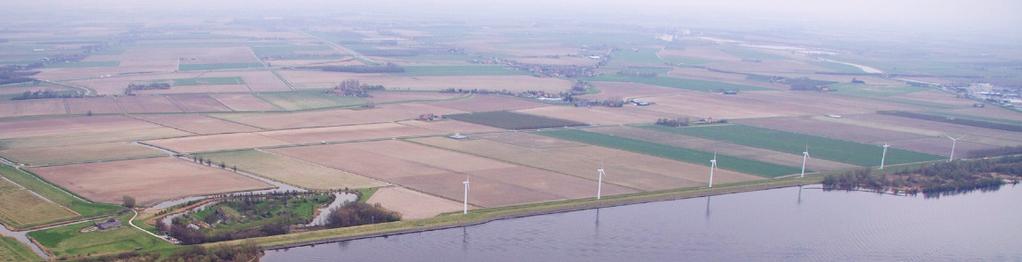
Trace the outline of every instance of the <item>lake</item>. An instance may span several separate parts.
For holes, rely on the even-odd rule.
[[[473,226],[384,237],[370,238],[287,249],[266,251],[264,261],[629,261],[761,261],[798,260],[823,261],[958,261],[967,260],[1002,261],[1022,261],[1022,186],[1007,185],[995,192],[979,192],[935,198],[897,196],[863,192],[823,191],[817,186],[795,187],[717,196],[640,204],[504,220]]]

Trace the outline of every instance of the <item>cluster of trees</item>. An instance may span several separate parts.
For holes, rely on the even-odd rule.
[[[779,82],[789,85],[791,90],[800,91],[822,91],[830,85],[836,83],[832,81],[816,80],[804,77],[799,78],[785,78]]]
[[[327,218],[326,225],[331,228],[354,226],[368,224],[391,222],[400,220],[401,216],[399,213],[385,209],[379,203],[375,204],[371,204],[355,201],[331,210]]]
[[[369,97],[369,91],[381,91],[385,89],[383,85],[372,85],[362,84],[357,80],[345,80],[336,86],[333,91],[336,94],[344,96],[361,97]]]
[[[298,213],[295,207],[303,205],[308,202],[316,204],[324,204],[333,201],[333,195],[321,193],[283,192],[269,194],[249,195],[234,197],[209,207],[214,209],[204,216],[201,221],[192,213],[176,217],[169,226],[161,221],[157,225],[157,229],[170,235],[185,244],[194,244],[275,235],[286,234],[291,231],[292,225],[308,223],[312,218]],[[214,225],[218,223],[243,224],[252,223],[252,226],[232,226],[232,230],[204,230],[195,224],[203,224]],[[224,211],[225,205],[238,213],[240,217],[233,216]]]
[[[864,169],[825,177],[823,184],[825,188],[842,190],[865,189],[881,192],[892,191],[914,194],[922,193],[926,196],[936,196],[968,192],[974,190],[985,190],[996,189],[1005,183],[1006,178],[1018,181],[1022,176],[1022,157],[1015,156],[997,159],[965,160],[925,165],[917,170],[902,171],[889,174],[875,172],[870,169]]]
[[[621,76],[638,77],[645,77],[649,78],[656,77],[658,74],[655,72],[644,71],[630,70],[621,70],[616,73],[616,74]]]
[[[180,262],[189,261],[258,261],[263,254],[263,250],[253,243],[248,242],[238,245],[226,245],[213,248],[207,248],[200,245],[196,245],[183,248],[179,251],[169,254],[161,254],[157,252],[153,252],[139,253],[134,251],[113,255],[75,259],[76,261],[91,262],[111,262],[115,261],[146,262],[167,261]]]
[[[0,85],[19,83],[39,81],[29,76],[35,75],[39,71],[23,71],[43,66],[40,63],[38,66],[31,68],[25,66],[15,65],[10,65],[0,66]]]
[[[11,98],[11,100],[23,100],[36,99],[59,98],[79,98],[84,97],[84,93],[80,91],[76,90],[57,91],[49,90],[37,90],[35,91],[26,91],[18,95]]]
[[[1005,146],[1005,147],[989,149],[983,149],[973,150],[968,152],[968,156],[971,158],[979,158],[996,156],[1013,155],[1017,155],[1022,154],[1022,146]]]
[[[134,83],[130,84],[125,91],[125,95],[131,95],[132,91],[147,90],[162,90],[169,89],[173,86],[169,83],[163,82],[153,82],[151,83]]]
[[[940,122],[977,127],[995,129],[1016,132],[1022,132],[1022,126],[1004,123],[991,122],[987,121],[944,116],[904,111],[878,111],[879,114],[890,115],[909,118],[931,121]]]
[[[660,118],[654,123],[657,125],[672,127],[681,127],[688,126],[692,123],[688,117],[681,117],[679,118]]]
[[[396,64],[392,63],[387,63],[384,65],[354,65],[332,66],[324,66],[312,67],[323,71],[336,72],[365,73],[401,73],[405,72],[405,69]]]
[[[209,159],[208,159],[193,155],[191,158],[194,162],[204,165],[212,167],[217,166],[222,169],[228,169],[228,165],[225,162],[221,161],[217,163]],[[237,173],[238,169],[236,165],[233,165],[229,167],[233,171]]]

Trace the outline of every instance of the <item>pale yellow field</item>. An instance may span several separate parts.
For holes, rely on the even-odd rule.
[[[322,190],[350,188],[362,188],[383,186],[388,184],[373,179],[330,168],[293,158],[259,150],[245,150],[240,151],[206,154],[201,154],[202,157],[225,163],[229,166],[236,166],[240,169],[268,178],[304,188]]]

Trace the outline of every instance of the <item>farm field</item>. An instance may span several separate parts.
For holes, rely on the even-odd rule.
[[[874,166],[879,165],[879,157],[883,150],[882,146],[865,144],[816,136],[788,132],[742,125],[714,125],[679,128],[675,128],[656,126],[647,126],[646,128],[662,132],[669,132],[715,140],[799,155],[808,147],[813,157],[861,166]],[[886,163],[890,165],[938,160],[943,157],[893,148],[888,150]]]
[[[673,146],[709,152],[715,152],[740,158],[754,160],[781,165],[801,167],[802,162],[801,153],[793,154],[726,142],[685,135],[673,132],[663,132],[645,128],[629,126],[607,126],[587,130],[598,133],[631,138],[656,143]],[[830,171],[856,168],[858,166],[819,158],[815,158],[807,164],[807,172],[816,171]]]
[[[42,225],[74,218],[78,216],[78,214],[64,207],[57,204],[41,198],[24,188],[5,179],[0,179],[0,221],[3,225],[14,229],[18,229],[36,225]]]
[[[241,170],[247,171],[270,179],[305,188],[319,190],[367,188],[383,186],[387,184],[369,178],[322,166],[292,158],[258,150],[244,150],[237,151],[203,154],[198,154],[197,156],[217,162],[223,162],[230,166],[236,166]]]
[[[184,115],[164,115],[139,115],[138,118],[163,126],[195,134],[212,134],[227,133],[250,132],[259,131],[260,129],[226,121],[219,119],[203,115],[196,115],[192,114]]]
[[[396,186],[390,186],[377,189],[375,193],[367,200],[367,203],[374,204],[380,204],[386,208],[401,213],[404,220],[428,218],[436,216],[442,213],[451,212],[461,210],[462,204],[454,201],[433,196]]]
[[[0,148],[6,149],[36,147],[48,147],[74,145],[89,143],[97,144],[99,143],[118,142],[180,136],[187,135],[188,133],[173,129],[164,127],[123,116],[93,116],[91,117],[65,117],[37,119],[0,120]]]
[[[458,100],[466,98],[468,96],[461,94],[430,92],[424,92],[414,91],[410,92],[394,91],[384,91],[382,92],[371,92],[368,100],[374,103],[379,104],[410,102],[440,101],[451,100]]]
[[[967,135],[965,140],[979,143],[1002,146],[1011,145],[1016,145],[1022,143],[1022,133],[953,124],[893,116],[873,114],[864,114],[862,115],[853,115],[845,117],[841,122],[846,123],[866,126],[874,128],[906,132],[935,137],[942,137],[946,135],[957,136]]]
[[[704,163],[709,164],[709,160],[713,158],[713,153],[654,143],[628,138],[572,129],[540,131],[539,134],[557,138],[628,151],[697,164]],[[775,177],[793,174],[800,172],[799,168],[733,157],[726,155],[718,155],[718,164],[720,168],[763,177]]]
[[[534,108],[514,111],[514,112],[552,118],[561,119],[583,123],[590,125],[613,125],[626,124],[649,123],[654,122],[660,118],[665,118],[682,117],[682,115],[658,112],[636,107],[611,108],[591,107],[544,106],[544,107]]]
[[[449,199],[461,199],[461,183],[467,176],[471,179],[474,192],[479,192],[470,199],[471,204],[484,207],[501,206],[559,199],[577,198],[591,196],[592,190],[596,186],[594,181],[559,174],[543,170],[513,165],[489,159],[401,141],[380,141],[362,143],[342,144],[275,149],[269,151],[279,153],[403,186],[413,190]],[[605,186],[604,190],[609,195],[635,191],[626,188],[615,186]],[[323,152],[334,152],[327,155]]]
[[[180,64],[177,70],[184,71],[199,71],[214,70],[231,69],[235,69],[258,68],[263,67],[263,64],[259,63],[218,63],[214,64]]]
[[[74,192],[91,200],[109,203],[119,203],[125,195],[134,197],[140,205],[150,205],[161,201],[175,199],[188,196],[250,190],[264,188],[270,186],[261,182],[217,168],[203,166],[183,160],[166,157],[130,160],[36,168],[30,169],[48,181]]]
[[[451,88],[468,90],[475,89],[498,91],[507,90],[514,92],[535,90],[555,93],[567,90],[571,87],[572,82],[561,79],[516,75],[490,76],[398,76],[375,74],[363,74],[311,71],[283,70],[278,73],[285,79],[293,83],[296,88],[309,89],[320,89],[333,87],[339,82],[349,79],[358,79],[363,83],[374,85],[382,85],[388,90],[404,90],[437,91]]]
[[[303,110],[336,107],[348,107],[362,105],[366,103],[365,99],[360,98],[340,96],[326,93],[328,91],[316,90],[291,92],[260,93],[258,96],[268,102],[286,110],[294,111],[295,110]]]
[[[282,109],[252,94],[244,93],[246,94],[216,94],[211,96],[229,108],[234,111],[276,111]]]
[[[33,175],[23,171],[4,165],[0,165],[0,173],[3,177],[20,185],[28,190],[30,190],[52,202],[68,208],[77,213],[83,217],[90,217],[120,210],[122,207],[115,205],[91,202],[84,200]]]
[[[5,237],[0,237],[0,260],[5,261],[37,261],[42,259],[22,243],[13,238],[4,236]]]
[[[216,117],[266,129],[282,129],[308,127],[319,127],[387,122],[415,119],[424,113],[430,113],[442,115],[464,113],[463,111],[446,108],[423,103],[409,103],[405,104],[395,104],[379,105],[370,109],[337,109],[310,111],[282,113],[250,114],[235,114],[213,115]]]
[[[399,75],[416,76],[456,76],[499,75],[526,75],[526,72],[519,71],[502,66],[478,65],[456,65],[452,66],[407,66],[403,68],[406,70]]]
[[[95,226],[90,222],[80,223],[43,230],[30,232],[28,235],[43,246],[50,252],[57,256],[66,257],[90,255],[99,255],[131,251],[150,251],[171,248],[172,245],[163,240],[144,233],[126,224],[131,217],[130,213],[116,217],[124,224],[117,228],[108,230],[85,232],[80,232],[87,228]]]
[[[510,111],[542,107],[547,105],[542,103],[526,100],[526,99],[496,95],[477,95],[466,98],[449,101],[444,101],[431,103],[431,105],[463,111],[470,112]]]
[[[595,168],[602,166],[612,175],[605,178],[605,182],[644,191],[649,191],[703,185],[706,180],[706,167],[702,166],[639,154],[550,138],[532,134],[518,133],[501,133],[493,134],[477,135],[468,140],[454,140],[441,137],[422,138],[411,141],[474,155],[511,162],[517,164],[551,171],[590,180],[596,178]],[[717,181],[729,181],[733,182],[758,179],[758,177],[722,170]]]
[[[104,161],[143,158],[154,157],[164,155],[162,152],[141,145],[137,145],[129,142],[115,142],[111,143],[90,144],[72,145],[67,145],[47,147],[37,147],[19,148],[4,150],[0,150],[0,155],[11,160],[26,164],[32,166],[45,166]]]
[[[656,76],[656,77],[622,76],[617,75],[604,75],[592,78],[591,79],[593,81],[618,82],[626,82],[635,83],[690,90],[708,92],[717,92],[723,90],[754,91],[759,90],[767,90],[767,88],[760,87],[741,84],[735,84],[713,81]]]
[[[507,111],[493,111],[491,112],[478,112],[474,113],[446,115],[445,117],[456,120],[506,129],[518,130],[525,129],[536,129],[556,127],[564,127],[585,125],[584,123],[541,116],[518,113]]]
[[[906,106],[882,101],[832,95],[814,92],[796,92],[765,91],[761,92],[746,92],[735,95],[725,95],[700,92],[686,92],[675,95],[644,97],[643,101],[656,103],[642,109],[666,114],[671,113],[692,116],[696,116],[701,118],[710,117],[717,119],[730,119],[812,115],[872,113],[879,110],[890,110],[894,108],[907,108]]]
[[[263,147],[285,145],[290,143],[255,133],[232,133],[230,134],[222,134],[173,138],[145,141],[145,143],[172,150],[176,152],[185,153],[190,153],[220,151]]]

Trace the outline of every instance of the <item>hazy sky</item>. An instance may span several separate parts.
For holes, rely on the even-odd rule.
[[[1022,0],[772,0],[725,0],[703,1],[653,0],[628,0],[618,1],[596,0],[438,0],[412,1],[386,0],[202,0],[32,0],[28,1],[0,1],[1,12],[10,14],[20,12],[19,8],[28,8],[51,11],[57,9],[80,11],[92,9],[112,9],[140,11],[169,10],[187,10],[220,11],[237,14],[257,13],[263,15],[297,16],[310,9],[319,12],[340,11],[412,13],[429,12],[455,16],[469,14],[474,17],[501,16],[516,16],[527,17],[535,15],[568,17],[586,14],[613,14],[648,18],[653,15],[674,19],[690,17],[740,21],[750,18],[768,18],[812,24],[839,25],[860,25],[867,28],[885,27],[950,30],[974,30],[1017,35],[1022,30],[1015,28],[1022,23]]]

